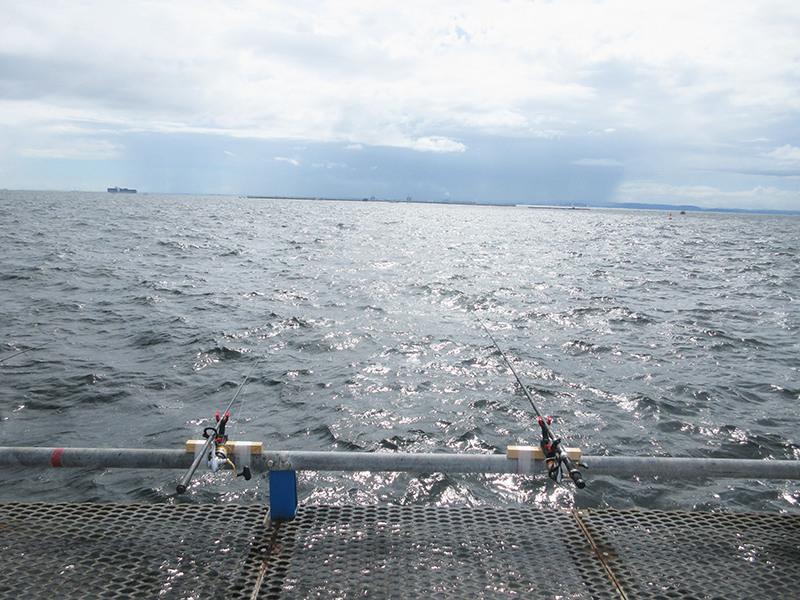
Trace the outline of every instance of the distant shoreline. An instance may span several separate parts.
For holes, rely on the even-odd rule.
[[[776,209],[703,208],[691,205],[679,205],[632,203],[615,203],[595,204],[577,203],[551,204],[486,202],[455,200],[431,200],[376,198],[347,198],[305,197],[278,195],[248,195],[228,193],[224,194],[165,192],[165,195],[230,196],[252,199],[346,202],[408,203],[415,204],[498,207],[514,207],[553,210],[638,210],[661,211],[677,213],[720,213],[800,216],[800,210]],[[51,192],[106,193],[97,191],[77,190],[43,190],[2,188],[0,192]],[[162,192],[145,192],[137,195],[143,196],[157,194]]]
[[[445,200],[386,199],[376,198],[340,198],[277,196],[247,195],[247,199],[292,200],[350,202],[368,202],[426,204],[468,206],[521,207],[537,209],[564,210],[600,210],[604,209],[619,210],[651,210],[681,213],[695,212],[706,213],[766,214],[771,215],[800,215],[800,210],[743,209],[729,208],[704,208],[691,205],[677,205],[630,203],[610,203],[602,205],[573,204],[530,204]]]
[[[427,204],[450,205],[483,206],[497,206],[501,207],[508,206],[512,207],[517,205],[511,204],[480,202],[420,200],[408,199],[399,200],[395,199],[367,198],[338,198],[316,197],[276,196],[259,196],[247,195],[246,198],[251,199],[292,200],[325,201],[342,202],[368,202],[391,203]]]

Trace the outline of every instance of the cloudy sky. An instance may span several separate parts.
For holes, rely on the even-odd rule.
[[[129,0],[122,2],[83,0],[0,0],[0,188],[101,190],[116,185],[152,192],[400,198],[527,203],[616,201],[800,210],[800,2],[741,0],[646,2],[639,0],[407,0],[403,2],[287,0]]]

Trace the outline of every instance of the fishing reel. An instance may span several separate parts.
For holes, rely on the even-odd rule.
[[[581,489],[585,488],[586,484],[578,467],[588,468],[588,466],[579,462],[573,462],[566,450],[561,445],[561,439],[553,436],[549,426],[552,422],[551,416],[547,416],[545,421],[540,415],[538,419],[542,432],[541,450],[544,453],[549,477],[557,483],[562,481],[564,477],[571,479],[577,488]]]
[[[244,466],[240,472],[237,472],[235,464],[230,458],[231,451],[228,446],[223,443],[215,446],[209,453],[207,461],[210,468],[214,473],[227,463],[238,477],[242,476],[249,481],[252,476],[249,466]]]
[[[226,445],[228,437],[225,432],[225,428],[229,418],[229,411],[222,418],[218,411],[215,416],[218,423],[217,427],[206,427],[203,432],[203,438],[214,438],[208,450],[207,461],[208,466],[213,472],[217,472],[220,468],[226,464],[230,465],[237,477],[242,476],[249,481],[252,476],[249,466],[244,466],[241,472],[238,472],[234,463],[230,458],[231,449]]]

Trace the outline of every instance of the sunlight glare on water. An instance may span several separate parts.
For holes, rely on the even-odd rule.
[[[507,444],[538,444],[536,417],[477,319],[484,320],[546,413],[553,415],[555,433],[587,454],[798,459],[798,360],[800,218],[787,216],[691,213],[672,218],[660,211],[536,210],[530,208],[361,202],[292,201],[194,196],[121,196],[81,193],[0,192],[0,277],[3,281],[1,358],[47,343],[2,363],[0,421],[5,445],[180,448],[226,405],[256,357],[265,356],[246,387],[235,423],[237,435],[277,449],[386,452],[504,452]],[[793,482],[635,481],[591,477],[585,491],[552,484],[543,477],[305,473],[299,478],[302,503],[491,504],[525,503],[545,507],[687,508],[797,511],[798,490]],[[173,473],[53,471],[10,470],[5,499],[175,502]],[[263,502],[269,487],[262,477],[247,483],[216,473],[200,477],[184,501]]]

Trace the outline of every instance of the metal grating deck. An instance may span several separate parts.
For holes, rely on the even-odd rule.
[[[183,505],[147,505],[0,503],[0,598],[17,600],[40,599],[189,599],[235,597],[228,594],[252,585],[243,569],[252,552],[254,539],[267,537],[263,507]]]
[[[694,600],[800,598],[800,515],[738,514],[599,510],[583,511],[548,511],[525,507],[302,507],[295,521],[269,524],[263,506],[188,505],[0,504],[0,599],[218,599],[451,598],[613,599]]]

